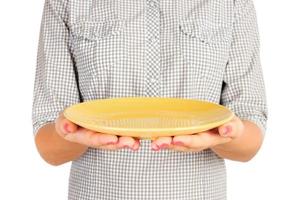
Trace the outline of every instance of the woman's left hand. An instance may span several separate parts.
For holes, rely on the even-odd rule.
[[[158,151],[162,149],[172,149],[177,151],[190,152],[198,152],[215,146],[224,144],[229,142],[239,137],[243,134],[244,126],[243,122],[239,118],[235,116],[231,121],[216,128],[211,130],[190,135],[182,135],[171,137],[160,137],[152,141],[151,147],[153,151]]]

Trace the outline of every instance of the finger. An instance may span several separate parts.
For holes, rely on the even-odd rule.
[[[215,146],[219,144],[227,143],[231,141],[233,139],[229,137],[223,137],[216,133],[209,131],[206,132],[198,133],[199,137],[200,135],[199,142],[199,146],[202,146],[204,149],[209,148]]]
[[[66,119],[62,119],[61,129],[62,128],[64,132],[64,133],[68,134],[69,133],[73,133],[77,131],[78,127],[77,125],[70,121]]]
[[[199,135],[180,135],[178,136],[174,136],[172,142],[173,145],[176,146],[181,146],[189,148],[199,148],[200,146],[202,147],[201,145],[201,141],[199,141],[200,137]]]
[[[119,145],[117,144],[107,144],[109,145],[104,145],[99,147],[99,148],[109,150],[118,150],[124,147],[117,146]],[[136,140],[135,143],[131,149],[131,150],[136,151],[139,149],[140,145],[140,141],[138,140]]]
[[[216,144],[226,142],[230,140],[230,138],[226,138],[222,137],[214,132],[215,131],[206,131],[196,134],[190,135],[186,135],[174,136],[173,140],[173,144],[176,145],[187,147],[193,149],[205,149],[215,145]]]
[[[231,121],[218,127],[218,131],[221,136],[225,137],[236,138],[242,133],[244,125],[243,124],[243,123],[238,117],[234,117]]]
[[[171,145],[169,148],[169,150],[172,150],[180,152],[187,152],[190,150],[186,147],[177,145]]]
[[[158,138],[152,141],[151,145],[151,149],[155,151],[159,150],[160,149],[168,149],[170,146],[172,141],[172,137],[158,137]]]
[[[173,137],[172,144],[178,146],[182,146],[190,148],[202,148],[204,144],[205,146],[208,145],[208,142],[205,136],[204,138],[203,136],[205,133],[205,132],[202,132],[200,137],[200,134],[187,135],[183,135],[175,136]],[[208,135],[208,132],[206,132],[207,133]],[[210,134],[212,134],[211,132]]]
[[[235,135],[234,136],[235,131],[233,130],[235,130],[235,126],[234,122],[229,122],[227,123],[222,125],[218,127],[218,131],[220,136],[227,137],[234,137]]]
[[[64,135],[64,138],[69,141],[72,142],[86,145],[87,146],[91,146],[90,141],[92,137],[93,132],[89,131],[86,129],[79,127],[77,131],[71,134],[68,133]]]
[[[127,148],[136,149],[139,145],[139,140],[137,140],[132,137],[125,136],[121,136],[120,138],[119,136],[119,141],[117,145],[118,148]]]
[[[199,152],[203,150],[202,148],[200,149],[194,149],[183,146],[177,145],[173,145],[171,144],[169,148],[168,149],[168,150],[172,150],[180,152]]]
[[[139,139],[135,139],[135,143],[132,148],[132,150],[137,151],[139,149],[140,145],[140,140]]]
[[[118,136],[114,135],[107,134],[96,132],[96,133],[92,131],[91,130],[92,135],[93,136],[89,138],[94,141],[96,146],[111,145],[115,145],[117,144],[119,140]]]
[[[140,145],[140,139],[142,138],[136,137],[131,137],[135,140],[135,144],[133,146],[133,150],[135,150],[135,151],[139,149]]]
[[[118,140],[118,136],[106,134],[94,132],[90,130],[82,128],[79,128],[77,131],[71,134],[67,134],[64,138],[70,141],[79,143],[92,147],[96,147],[94,148],[100,147],[104,145],[113,144],[117,144]]]
[[[118,150],[120,149],[116,146],[118,145],[111,144],[109,145],[105,145],[98,147],[100,149],[109,150],[116,151],[114,150]]]
[[[61,113],[58,118],[55,121],[55,126],[56,130],[59,134],[59,135],[63,136],[69,133],[71,133],[75,132],[78,128],[78,126],[74,123],[65,118]]]

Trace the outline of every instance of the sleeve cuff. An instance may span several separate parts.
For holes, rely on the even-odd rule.
[[[57,117],[56,113],[55,115],[51,116],[47,116],[47,118],[44,118],[40,120],[33,123],[33,132],[32,130],[33,136],[36,136],[40,128],[45,125],[50,123],[54,123]]]
[[[236,116],[240,118],[242,120],[246,120],[251,122],[257,125],[260,129],[263,135],[267,134],[266,133],[266,121],[263,117],[255,115],[247,115],[249,116],[244,115],[240,115],[236,114]]]

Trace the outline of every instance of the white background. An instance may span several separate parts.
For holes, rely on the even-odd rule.
[[[300,180],[299,147],[300,135],[299,131],[300,75],[300,22],[300,2],[296,0],[277,1],[266,0],[264,1],[255,1],[261,38],[261,55],[267,91],[269,110],[268,130],[263,147],[254,159],[247,163],[227,162],[228,176],[228,200],[250,200],[281,199],[300,200],[299,184]],[[35,147],[31,124],[31,111],[32,95],[39,29],[43,5],[43,1],[23,0],[11,0],[0,2],[0,111],[1,136],[0,145],[0,200],[10,199],[55,200],[67,199],[67,191],[69,170],[70,164],[58,167],[54,167],[47,164],[40,158]]]

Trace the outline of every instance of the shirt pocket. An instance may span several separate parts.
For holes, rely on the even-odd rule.
[[[188,19],[184,19],[179,23],[180,35],[179,37],[181,49],[182,54],[185,65],[191,68],[195,74],[197,82],[200,88],[205,86],[208,90],[213,89],[217,85],[221,83],[223,75],[228,58],[229,48],[230,50],[232,25],[229,23],[217,23],[206,20]]]
[[[77,23],[72,26],[72,32],[73,37],[75,37],[80,40],[81,39],[88,41],[95,41],[105,39],[105,38],[120,34],[122,30],[126,24],[126,20],[112,20],[110,21],[99,22],[97,21],[85,21]]]
[[[100,21],[84,21],[75,23],[71,27],[71,46],[78,73],[80,87],[82,91],[87,98],[104,98],[108,96],[108,93],[112,83],[114,67],[116,67],[115,62],[119,60],[121,55],[120,48],[120,44],[122,44],[123,31],[126,26],[126,20],[114,19],[116,20]]]

